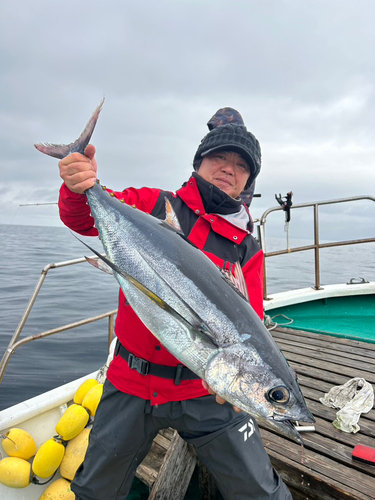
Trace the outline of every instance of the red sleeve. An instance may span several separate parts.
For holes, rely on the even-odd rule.
[[[65,225],[74,231],[85,236],[98,236],[98,231],[94,226],[95,222],[88,204],[86,195],[75,193],[69,190],[64,183],[60,188],[59,207],[60,218]],[[139,189],[129,188],[121,192],[117,192],[107,189],[108,192],[112,192],[117,199],[124,199],[125,203],[136,206],[139,210],[150,213],[153,209],[156,203],[160,193],[159,189],[144,188]]]
[[[263,302],[263,269],[264,255],[262,250],[259,250],[245,265],[242,269],[246,282],[248,290],[249,298],[251,305],[262,321],[264,317]]]
[[[87,199],[85,195],[72,192],[67,187],[64,182],[60,189],[59,203],[58,201],[60,218],[63,223],[72,230],[84,236],[97,236],[98,232],[94,225],[95,222],[92,216],[90,215],[91,211],[87,203]]]

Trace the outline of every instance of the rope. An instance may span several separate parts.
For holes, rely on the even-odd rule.
[[[294,320],[290,318],[283,314],[278,314],[270,318],[270,316],[269,315],[265,315],[264,323],[269,332],[270,331],[278,327],[279,326],[284,327],[282,326],[287,326],[292,324]],[[285,319],[289,321],[288,323],[277,323],[273,322],[274,318],[278,317],[281,316],[285,318]]]
[[[48,480],[44,482],[40,482],[36,477],[32,477],[30,478],[30,482],[37,485],[43,485],[47,484],[53,480],[57,472],[57,469],[53,474]],[[31,476],[32,474],[32,469],[30,474]]]

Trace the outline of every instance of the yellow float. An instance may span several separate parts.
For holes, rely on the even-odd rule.
[[[17,428],[12,428],[3,436],[5,436],[2,441],[2,446],[6,454],[10,457],[15,457],[23,459],[28,460],[35,455],[37,447],[34,440],[31,435],[27,432],[21,429]]]
[[[78,404],[82,404],[82,402],[88,391],[98,384],[98,381],[94,379],[88,379],[80,385],[75,394],[73,399],[74,403]]]
[[[56,426],[56,430],[57,434],[61,436],[63,440],[67,441],[72,439],[78,435],[84,428],[87,424],[89,419],[89,415],[87,411],[83,406],[77,404],[73,404],[69,406],[58,422]]]
[[[97,384],[92,388],[90,389],[84,398],[82,402],[82,406],[88,410],[91,416],[95,416],[97,409],[98,406],[103,393],[103,384]]]
[[[62,477],[71,481],[73,480],[75,475],[78,468],[82,463],[87,450],[89,438],[90,429],[85,428],[81,433],[70,441],[69,442],[66,448],[65,454],[60,466],[60,473]]]
[[[47,478],[53,475],[60,465],[65,453],[65,448],[63,444],[54,438],[51,438],[42,445],[38,450],[34,458],[32,465],[32,469],[35,475],[41,478]]]
[[[16,457],[6,457],[0,461],[0,483],[8,487],[13,488],[23,488],[27,487],[30,483],[31,467],[30,463],[23,459]]]
[[[70,486],[70,482],[64,479],[58,479],[51,484],[44,492],[40,497],[39,500],[75,500],[75,494],[71,491]]]

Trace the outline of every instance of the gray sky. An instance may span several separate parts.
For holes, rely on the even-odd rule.
[[[19,207],[20,203],[56,202],[60,183],[56,160],[42,155],[32,147],[35,142],[71,142],[76,139],[103,95],[106,101],[92,140],[96,146],[100,180],[112,189],[121,190],[129,186],[150,186],[176,191],[192,171],[192,159],[201,139],[208,131],[206,123],[219,107],[230,106],[239,110],[248,128],[261,142],[264,164],[255,190],[263,195],[252,204],[253,217],[259,217],[267,207],[276,205],[274,194],[294,191],[294,203],[361,195],[375,195],[375,2],[371,0],[243,0],[132,0],[1,0],[0,8],[0,224],[60,225],[56,206]],[[340,229],[358,237],[374,236],[375,203],[360,204],[357,209],[339,205],[321,215],[330,222],[332,234]],[[308,213],[296,221],[296,234],[303,237]]]

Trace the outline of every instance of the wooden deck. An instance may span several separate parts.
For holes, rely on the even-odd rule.
[[[316,419],[316,432],[303,433],[304,447],[261,427],[263,442],[273,465],[291,490],[294,500],[375,500],[375,467],[351,459],[352,450],[357,443],[375,448],[375,411],[371,410],[368,414],[362,415],[359,421],[360,431],[356,434],[348,434],[334,428],[332,424],[337,411],[321,404],[319,400],[331,387],[343,384],[353,377],[362,377],[375,386],[375,344],[366,343],[283,328],[279,328],[271,332],[288,361],[297,373],[299,383],[309,408]],[[196,464],[195,452],[170,429],[158,435],[149,454],[137,470],[137,476],[151,487],[150,500],[182,500]],[[215,488],[207,474],[207,470],[201,467],[200,477],[204,477],[200,500],[212,500],[216,498]],[[171,495],[171,484],[176,485]]]
[[[285,356],[298,375],[298,380],[308,406],[316,419],[316,431],[303,434],[305,449],[265,429],[261,429],[264,444],[274,466],[292,491],[294,500],[308,499],[315,500],[347,499],[360,500],[375,499],[375,467],[353,460],[351,456],[354,445],[361,444],[375,448],[375,410],[362,415],[359,421],[360,431],[356,434],[348,434],[334,428],[332,424],[337,411],[321,404],[319,400],[331,387],[343,384],[353,377],[362,377],[375,386],[375,344],[366,343],[323,335],[319,335],[295,330],[279,328],[271,332]]]

